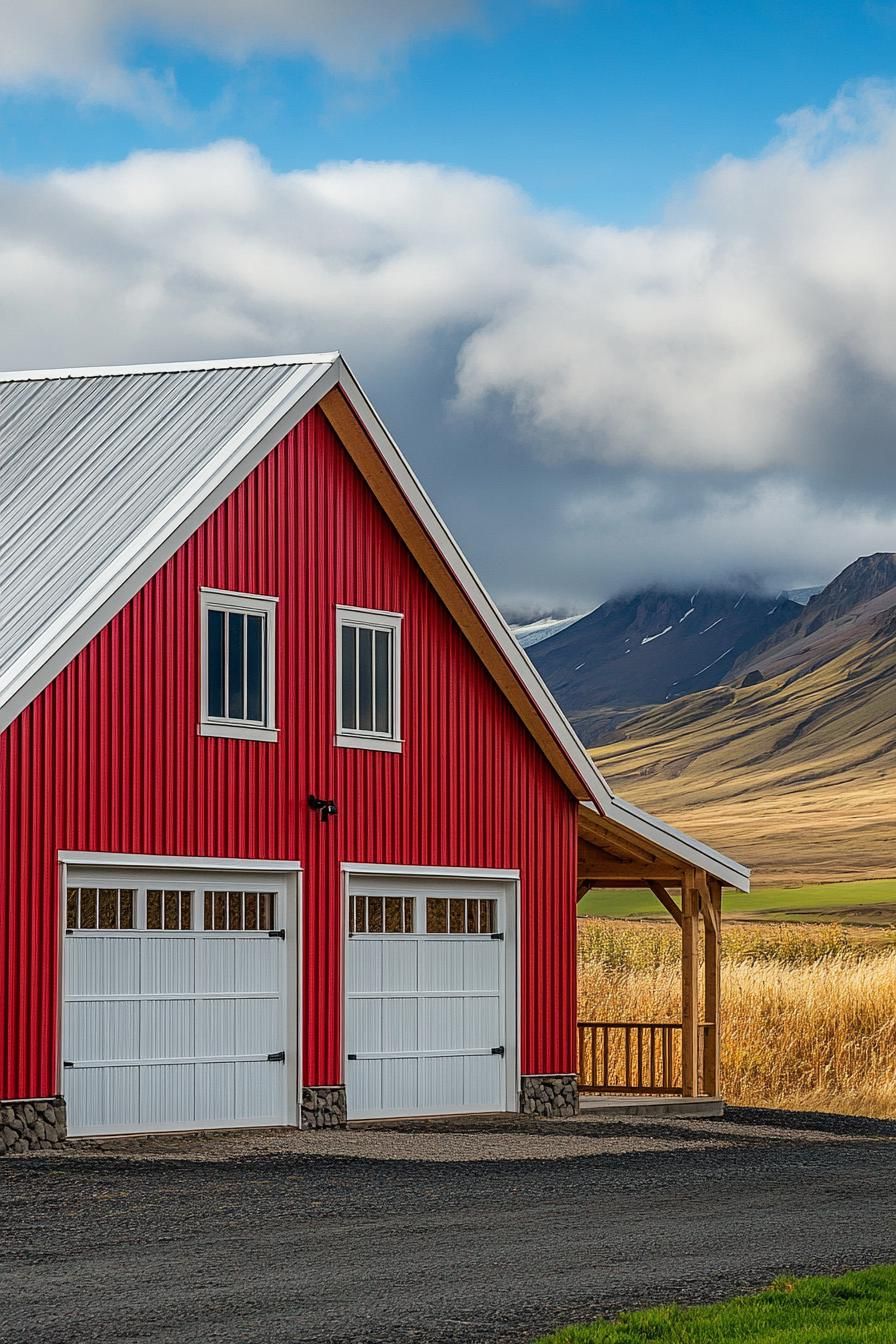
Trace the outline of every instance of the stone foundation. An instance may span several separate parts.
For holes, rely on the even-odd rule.
[[[556,1118],[573,1117],[579,1110],[578,1084],[576,1075],[535,1075],[521,1077],[520,1110],[522,1114]]]
[[[49,1148],[62,1144],[66,1137],[66,1119],[65,1104],[62,1098],[58,1096],[50,1099],[0,1102],[0,1155],[25,1153],[31,1150]]]
[[[310,1129],[328,1127],[344,1128],[347,1123],[347,1108],[345,1087],[340,1085],[327,1088],[315,1087],[302,1087],[301,1123],[303,1128]]]

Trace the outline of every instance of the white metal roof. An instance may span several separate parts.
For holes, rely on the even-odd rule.
[[[261,359],[0,374],[0,730],[10,722],[128,600],[295,424],[332,388],[339,386],[466,596],[582,781],[585,793],[602,813],[741,890],[749,889],[749,870],[615,797],[470,566],[405,459],[339,354],[330,354]]]

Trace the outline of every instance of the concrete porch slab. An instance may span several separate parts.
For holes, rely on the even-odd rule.
[[[721,1118],[724,1114],[724,1100],[720,1097],[706,1097],[690,1098],[658,1096],[602,1095],[580,1095],[579,1104],[581,1113],[598,1118],[601,1112],[616,1116],[636,1116],[694,1118]]]

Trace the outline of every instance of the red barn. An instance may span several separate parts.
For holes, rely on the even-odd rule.
[[[680,884],[685,948],[702,915],[709,931],[721,884],[746,887],[746,870],[614,797],[516,642],[341,357],[325,356],[13,374],[0,378],[0,584],[0,1151],[53,1142],[80,1135],[257,1125],[337,1124],[355,1118],[527,1110],[569,1114],[577,1104],[575,921],[579,885]],[[683,1091],[696,1094],[697,1002],[682,1024]]]

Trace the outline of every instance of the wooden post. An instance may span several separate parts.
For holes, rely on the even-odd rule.
[[[682,883],[682,950],[681,973],[682,1005],[682,1096],[698,1096],[698,943],[700,896],[696,869],[687,869]]]
[[[720,995],[721,989],[720,968],[721,946],[721,881],[710,877],[704,907],[705,943],[705,1020],[707,1025],[704,1052],[704,1092],[712,1097],[720,1094]]]

